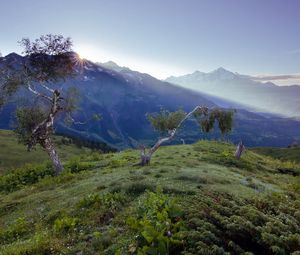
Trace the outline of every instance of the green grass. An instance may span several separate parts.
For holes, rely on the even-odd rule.
[[[298,163],[300,163],[300,147],[284,148],[263,147],[262,147],[258,148],[253,148],[252,150],[255,152],[268,156],[278,159],[283,160],[294,161]]]
[[[149,167],[133,166],[139,159],[138,151],[128,150],[119,153],[99,154],[86,154],[65,163],[65,173],[58,177],[44,176],[33,183],[25,181],[11,191],[0,192],[0,254],[112,254],[150,254],[149,248],[154,254],[165,254],[163,249],[168,249],[169,254],[296,254],[300,247],[300,177],[289,173],[300,172],[299,165],[289,162],[284,162],[247,151],[239,162],[233,156],[235,146],[226,143],[201,141],[193,145],[185,145],[161,147],[154,156]],[[283,174],[279,169],[289,169]]]
[[[4,130],[0,130],[0,174],[12,168],[23,166],[26,163],[40,163],[48,159],[47,153],[39,146],[34,151],[28,152],[25,146],[18,143],[16,137],[12,131]],[[75,155],[78,155],[86,152],[90,152],[90,150],[86,148],[79,148],[74,145],[65,145],[61,144],[61,137],[57,136],[54,139],[57,146],[58,151],[59,155],[63,161]]]

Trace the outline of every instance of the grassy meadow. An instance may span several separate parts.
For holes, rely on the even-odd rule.
[[[0,130],[0,174],[10,169],[23,166],[26,163],[41,163],[48,159],[48,154],[38,145],[34,151],[28,152],[26,148],[23,144],[18,143],[16,135],[12,131],[4,130]],[[64,161],[72,156],[78,155],[90,151],[89,149],[85,148],[80,148],[72,144],[69,145],[63,144],[61,142],[62,137],[56,136],[54,138],[60,156]]]
[[[130,150],[115,153],[101,154],[94,152],[71,157],[64,161],[65,171],[60,177],[53,177],[50,163],[28,165],[0,176],[0,255],[41,254],[184,254],[300,254],[300,166],[293,162],[277,160],[249,151],[238,161],[233,156],[235,147],[228,143],[201,141],[192,145],[164,146],[154,156],[150,166],[143,167],[134,165],[139,161],[138,151]]]

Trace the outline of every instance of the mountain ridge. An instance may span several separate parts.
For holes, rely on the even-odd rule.
[[[80,110],[74,113],[74,117],[83,122],[95,114],[101,114],[103,118],[100,122],[91,121],[83,125],[75,125],[67,126],[60,120],[56,126],[58,133],[77,136],[103,142],[115,147],[121,148],[136,147],[141,143],[147,145],[153,144],[158,134],[156,134],[148,122],[145,115],[148,112],[157,112],[163,107],[172,111],[182,108],[186,111],[190,111],[197,105],[212,107],[238,108],[235,117],[235,126],[233,132],[227,136],[234,142],[238,142],[242,138],[248,146],[285,146],[300,139],[299,127],[300,122],[289,119],[284,119],[274,115],[256,113],[241,109],[244,106],[235,105],[225,100],[221,100],[211,96],[164,81],[159,80],[147,74],[128,69],[117,71],[108,68],[98,63],[96,64],[90,61],[84,61],[82,68],[78,71],[77,76],[66,81],[66,88],[74,86],[81,94]],[[186,129],[181,131],[180,135],[188,144],[204,138],[215,139],[220,137],[218,131],[208,135],[200,133],[194,121],[190,120],[186,125]],[[15,108],[17,102],[12,102],[2,111],[0,119],[0,128],[5,129],[9,128],[9,119]],[[8,58],[0,58],[0,64],[8,61]],[[180,143],[179,139],[175,139],[172,143]]]
[[[251,106],[258,109],[261,109],[267,112],[279,114],[291,117],[298,117],[300,114],[300,85],[283,86],[279,86],[271,82],[265,82],[255,81],[254,77],[231,72],[223,68],[219,68],[211,72],[207,73],[196,71],[190,74],[179,76],[171,76],[164,80],[172,83],[201,92],[204,92],[211,95],[218,96],[224,99],[233,101]]]

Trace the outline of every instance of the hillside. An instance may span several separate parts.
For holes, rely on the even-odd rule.
[[[299,163],[300,163],[300,149],[299,147],[285,148],[281,148],[265,147],[261,147],[259,148],[253,148],[253,151],[257,152],[257,153],[265,155],[272,157],[276,159],[288,161],[293,161]]]
[[[232,156],[235,146],[225,143],[202,141],[192,145],[167,146],[159,149],[150,166],[145,167],[133,166],[139,159],[138,151],[128,150],[117,153],[83,155],[65,163],[66,171],[61,177],[44,176],[51,174],[48,165],[28,168],[0,177],[0,255],[35,254],[181,254],[299,254],[300,246],[300,166],[294,164],[273,159],[248,151],[239,162]]]
[[[12,131],[4,130],[0,130],[0,174],[4,171],[13,168],[22,166],[26,163],[41,163],[48,159],[47,153],[39,146],[37,146],[37,149],[30,152],[27,151],[25,145],[19,144],[15,135]],[[63,161],[73,156],[79,155],[84,153],[88,153],[92,150],[84,147],[80,148],[72,144],[63,144],[62,141],[63,137],[55,136],[54,140],[57,146],[58,152]]]

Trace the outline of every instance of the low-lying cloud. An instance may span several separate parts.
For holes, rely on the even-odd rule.
[[[300,74],[290,74],[285,75],[266,75],[252,76],[251,78],[254,80],[264,82],[272,82],[278,85],[284,86],[291,85],[300,85]]]
[[[281,80],[296,79],[300,79],[300,74],[294,74],[292,75],[272,75],[260,76],[256,76],[252,77],[253,79],[261,81],[266,81],[277,80]]]

